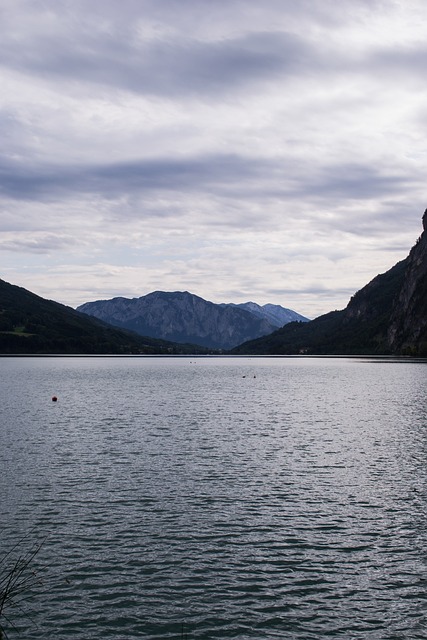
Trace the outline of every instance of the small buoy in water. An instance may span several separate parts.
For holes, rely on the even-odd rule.
[[[53,402],[57,402],[58,399],[57,396],[52,396],[52,400]]]

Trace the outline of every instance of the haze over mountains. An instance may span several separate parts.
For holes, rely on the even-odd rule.
[[[213,349],[228,350],[244,342],[270,333],[292,321],[308,322],[308,319],[296,312],[278,305],[268,304],[261,306],[253,302],[237,304],[229,303],[215,304],[188,292],[169,292],[157,291],[147,295],[131,299],[122,297],[85,303],[79,306],[77,310],[119,327],[131,330],[141,335],[154,337],[178,343],[191,343]]]

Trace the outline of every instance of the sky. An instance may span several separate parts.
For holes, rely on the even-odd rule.
[[[422,231],[421,218],[427,204],[425,194],[427,159],[427,3],[423,0],[121,0],[0,0],[0,278],[42,296],[74,307],[85,302],[119,296],[138,297],[154,291],[188,291],[214,302],[253,302],[281,304],[310,318],[345,307],[351,295],[406,256]]]

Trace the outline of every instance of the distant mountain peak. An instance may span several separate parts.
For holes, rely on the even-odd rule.
[[[308,318],[305,317],[290,309],[282,307],[283,306],[268,303],[261,306],[255,302],[249,301],[250,302],[240,303],[233,305],[249,311],[259,318],[263,318],[266,320],[277,329],[291,322],[295,321],[308,322]]]
[[[113,325],[132,330],[140,334],[181,343],[191,343],[210,348],[227,350],[249,339],[270,333],[288,322],[298,319],[308,321],[299,314],[274,304],[262,307],[253,302],[237,304],[215,304],[187,291],[155,291],[138,298],[131,299],[117,298],[86,303],[78,307],[79,311],[96,317]]]

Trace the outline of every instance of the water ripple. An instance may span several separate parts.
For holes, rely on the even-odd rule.
[[[49,638],[96,640],[208,638],[320,640],[327,638],[382,640],[417,640],[426,637],[427,446],[425,438],[427,419],[423,388],[425,364],[340,360],[199,359],[196,367],[186,359],[57,359],[0,360],[0,367],[7,368],[2,398],[4,426],[0,433],[1,494],[2,500],[1,545],[6,550],[26,531],[47,539],[34,566],[43,573],[43,585],[31,601],[31,619],[18,613],[14,620],[20,635],[30,640]],[[59,403],[48,403],[54,389]]]

